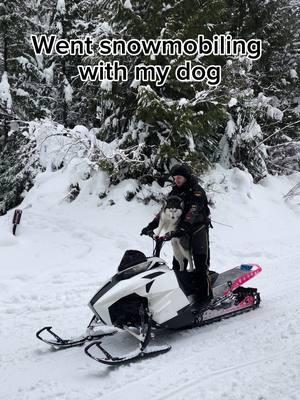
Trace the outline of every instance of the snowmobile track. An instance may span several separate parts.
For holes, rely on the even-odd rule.
[[[176,395],[176,398],[178,398],[179,393],[182,393],[182,397],[180,398],[188,397],[183,395],[183,393],[192,391],[191,390],[196,390],[197,386],[202,386],[204,380],[211,377],[224,374],[241,369],[246,368],[252,365],[259,364],[270,361],[276,360],[282,356],[286,356],[290,354],[295,354],[296,349],[292,349],[274,354],[270,357],[266,357],[258,359],[243,363],[233,365],[229,367],[220,369],[216,369],[215,371],[212,371],[201,377],[201,381],[199,378],[190,380],[180,387],[177,387],[176,390],[172,390],[160,397],[158,397],[154,400],[166,400],[172,398]]]

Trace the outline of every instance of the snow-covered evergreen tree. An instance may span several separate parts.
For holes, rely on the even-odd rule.
[[[34,15],[35,0],[19,1],[2,0],[0,4],[0,201],[2,213],[19,203],[24,189],[32,184],[32,178],[35,174],[34,169],[29,173],[27,167],[31,154],[27,145],[28,141],[22,134],[20,130],[29,119],[42,116],[41,105],[41,93],[38,88],[42,77],[38,67],[30,41],[30,34],[36,30]],[[20,123],[11,125],[15,121]]]
[[[97,115],[100,127],[99,136],[102,140],[110,141],[118,138],[123,149],[139,145],[140,154],[144,157],[144,168],[139,167],[133,172],[134,165],[128,165],[128,171],[124,173],[136,176],[152,173],[153,169],[161,173],[165,173],[172,160],[192,162],[195,168],[199,170],[209,163],[217,143],[222,126],[225,122],[224,95],[221,88],[215,90],[203,83],[197,82],[181,83],[176,80],[174,74],[175,67],[185,61],[185,57],[167,56],[140,55],[136,57],[125,56],[113,58],[129,68],[129,80],[108,85],[103,81],[100,86],[93,83],[87,84],[92,99],[97,98]],[[199,33],[210,37],[223,31],[224,1],[218,1],[212,4],[195,1],[171,2],[166,5],[164,1],[157,0],[148,4],[138,1],[125,2],[113,1],[109,3],[104,1],[98,3],[94,10],[98,15],[98,25],[92,33],[93,38],[97,41],[103,38],[144,39],[174,38],[183,39],[196,39]],[[134,78],[134,66],[139,64],[150,65],[173,65],[173,71],[164,86],[158,87],[153,81],[137,82]],[[213,63],[225,64],[221,57],[208,57],[202,62],[207,65]],[[102,57],[96,56],[93,61],[96,65],[100,60],[111,61],[112,57]],[[201,60],[191,60],[195,64]]]
[[[11,112],[14,113],[15,117],[24,120],[29,120],[36,117],[41,117],[44,115],[43,108],[43,92],[39,89],[43,79],[43,75],[40,69],[39,61],[35,56],[30,39],[30,35],[37,32],[39,27],[36,15],[38,0],[18,0],[14,1],[4,0],[0,3],[0,75],[6,73],[11,92],[12,102]]]
[[[248,169],[257,182],[268,172],[276,172],[287,173],[295,168],[299,169],[299,164],[292,163],[288,168],[284,160],[287,153],[282,151],[290,147],[289,142],[299,138],[299,127],[297,113],[297,99],[299,91],[299,84],[296,70],[299,66],[299,59],[295,50],[294,38],[297,30],[297,7],[291,6],[291,2],[287,0],[274,0],[268,1],[260,0],[240,2],[232,0],[228,2],[228,11],[232,18],[227,18],[232,36],[246,39],[257,38],[261,39],[263,44],[263,51],[261,59],[255,62],[238,59],[230,61],[223,83],[232,97],[228,105],[229,120],[220,144],[220,159],[229,166],[233,165]],[[277,151],[278,145],[281,150],[281,160]]]
[[[38,157],[36,153],[35,142],[30,140],[18,132],[11,133],[11,135],[4,149],[0,154],[0,215],[4,214],[10,209],[20,204],[28,190],[33,186],[34,178],[39,170]]]

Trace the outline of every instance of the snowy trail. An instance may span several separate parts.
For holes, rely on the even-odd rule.
[[[76,336],[82,333],[91,316],[87,303],[96,290],[115,270],[125,248],[139,248],[148,254],[152,251],[149,239],[139,237],[140,229],[150,220],[158,207],[154,205],[146,207],[134,201],[128,203],[124,199],[122,188],[111,195],[117,204],[111,208],[105,201],[100,207],[96,207],[83,198],[71,204],[61,204],[58,200],[64,196],[57,189],[49,198],[45,196],[57,181],[55,176],[30,192],[25,201],[33,206],[26,210],[17,237],[10,235],[12,213],[0,219],[0,254],[1,266],[0,299],[0,325],[1,341],[0,364],[0,399],[18,400],[53,399],[76,400],[100,398],[107,400],[119,398],[161,399],[246,400],[297,400],[300,389],[300,347],[299,342],[300,303],[298,294],[300,283],[300,253],[299,249],[300,223],[300,212],[283,203],[281,195],[289,190],[294,178],[268,178],[262,185],[252,186],[233,174],[226,178],[230,185],[229,193],[222,192],[215,197],[216,207],[213,211],[213,219],[235,226],[231,229],[217,224],[211,232],[212,262],[213,269],[220,271],[243,262],[257,262],[263,266],[263,272],[251,282],[251,286],[258,287],[262,297],[261,307],[257,310],[204,327],[160,335],[159,340],[172,345],[172,350],[165,355],[120,367],[108,368],[89,359],[80,347],[54,352],[35,338],[35,332],[43,326],[50,324],[63,336]],[[169,260],[171,255],[167,247],[161,255]]]

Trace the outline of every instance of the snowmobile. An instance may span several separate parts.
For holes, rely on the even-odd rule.
[[[157,333],[162,330],[177,330],[198,327],[252,310],[258,307],[260,303],[260,296],[256,288],[248,288],[241,286],[260,273],[262,269],[258,264],[243,264],[219,274],[211,271],[209,276],[213,293],[213,298],[209,303],[195,310],[182,289],[174,271],[170,269],[164,260],[159,257],[163,244],[171,238],[167,236],[154,238],[153,256],[149,257],[137,250],[126,250],[115,275],[105,283],[93,297],[88,304],[93,313],[93,317],[86,330],[86,334],[74,339],[63,339],[54,332],[50,326],[44,327],[36,333],[37,338],[57,349],[78,346],[91,342],[84,349],[88,356],[101,363],[109,365],[123,364],[135,360],[164,353],[172,348],[168,345],[149,345]],[[139,341],[139,346],[132,352],[123,356],[113,356],[103,345],[101,339],[125,331]]]

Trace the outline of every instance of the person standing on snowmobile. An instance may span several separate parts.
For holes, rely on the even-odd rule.
[[[189,241],[194,263],[195,270],[191,272],[185,270],[181,271],[177,260],[173,257],[173,269],[185,293],[191,302],[196,306],[206,303],[212,298],[212,292],[208,275],[210,260],[209,235],[209,228],[211,225],[209,216],[210,212],[206,194],[203,188],[199,185],[196,177],[192,175],[191,169],[186,164],[176,165],[170,170],[174,180],[174,184],[169,196],[179,196],[184,202],[184,210],[183,215],[172,237],[186,237]],[[153,236],[153,230],[157,228],[159,224],[159,214],[142,230],[141,234]]]

